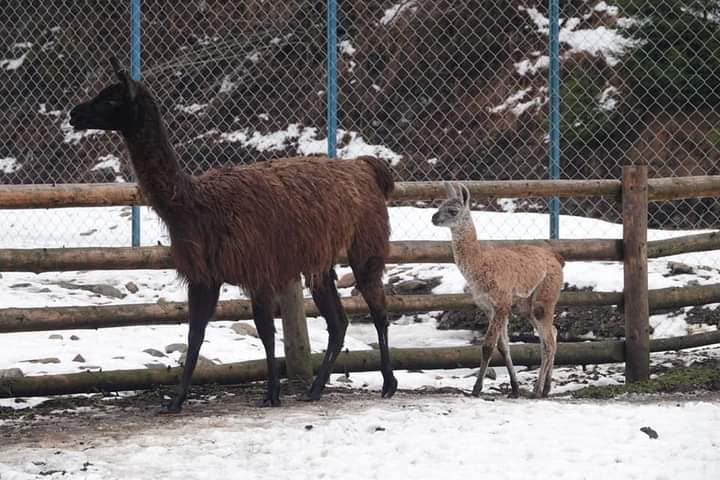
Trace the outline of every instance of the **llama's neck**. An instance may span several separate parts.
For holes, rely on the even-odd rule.
[[[169,141],[166,129],[158,108],[153,99],[148,95],[144,95],[142,102],[144,118],[143,127],[135,130],[122,133],[130,154],[130,158],[141,189],[151,206],[155,208],[161,216],[172,208],[181,204],[183,199],[179,197],[178,193],[186,190],[183,186],[190,181],[189,176],[181,171],[175,152]]]
[[[468,211],[465,220],[451,227],[452,239],[452,249],[456,263],[460,266],[464,259],[469,259],[478,254],[479,247],[477,239],[477,235],[475,227],[469,212]]]

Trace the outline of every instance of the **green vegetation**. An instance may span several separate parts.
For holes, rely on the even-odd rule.
[[[617,5],[621,7],[622,15],[639,20],[625,30],[643,44],[631,53],[623,64],[623,74],[633,98],[652,111],[692,111],[720,106],[720,91],[717,87],[720,82],[720,6],[717,1],[701,0],[665,0],[659,1],[617,0]]]
[[[574,398],[610,399],[623,394],[646,394],[669,393],[700,391],[720,391],[720,360],[711,360],[687,367],[674,368],[665,373],[661,374],[656,378],[646,381],[630,384],[602,386],[591,386],[572,392]]]

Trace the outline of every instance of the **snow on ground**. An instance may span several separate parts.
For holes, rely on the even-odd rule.
[[[712,479],[720,474],[720,404],[707,402],[665,403],[578,403],[558,401],[506,400],[487,401],[448,395],[410,396],[401,394],[388,401],[340,398],[338,402],[323,402],[216,416],[183,416],[168,422],[150,416],[145,424],[124,435],[102,432],[103,416],[97,419],[98,430],[81,437],[58,440],[44,438],[42,443],[9,446],[0,457],[0,479],[21,480],[40,478],[128,479],[152,478],[175,479],[223,478],[264,479],[456,479],[479,478],[508,479],[544,478],[563,479]],[[640,429],[648,426],[659,436],[654,440]]]

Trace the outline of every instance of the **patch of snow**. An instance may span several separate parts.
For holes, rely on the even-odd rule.
[[[540,96],[531,98],[527,101],[520,101],[526,98],[533,89],[534,88],[531,87],[523,89],[513,94],[505,100],[502,104],[489,108],[489,111],[493,113],[499,113],[507,110],[511,111],[514,115],[519,116],[525,112],[532,108],[539,109],[543,104],[547,102],[546,92],[546,88],[537,89]]]
[[[413,0],[406,0],[400,2],[385,10],[383,16],[380,20],[380,24],[385,25],[393,23],[395,19],[406,12],[414,12],[418,9],[417,1]]]
[[[40,103],[39,106],[38,113],[45,115],[56,117],[58,117],[62,116],[62,111],[60,110],[47,110],[47,104],[45,103]]]
[[[262,134],[256,131],[251,133],[249,129],[243,129],[219,134],[218,142],[237,142],[260,151],[279,151],[294,146],[300,155],[322,155],[327,153],[327,138],[317,138],[318,132],[315,127],[303,127],[298,124],[290,124],[287,129],[266,134]],[[372,155],[388,160],[394,165],[401,159],[401,155],[397,154],[388,148],[380,145],[372,145],[367,143],[358,132],[347,131],[339,129],[337,135],[338,141],[347,140],[346,144],[342,145],[337,151],[338,158],[354,158],[364,155]]]
[[[98,163],[91,168],[91,170],[99,170],[101,169],[110,168],[117,173],[120,173],[121,167],[120,163],[120,159],[116,156],[112,154],[108,154],[98,158]]]
[[[64,135],[64,142],[66,143],[75,144],[79,143],[82,139],[87,138],[105,133],[103,130],[87,129],[89,130],[75,130],[70,124],[69,117],[68,113],[65,118],[62,122],[60,126],[61,130]]]
[[[196,114],[207,108],[208,104],[201,104],[196,103],[188,105],[175,105],[175,110],[190,114]],[[221,88],[222,91],[222,85]]]
[[[496,203],[501,207],[502,211],[510,213],[515,212],[517,207],[517,199],[511,198],[497,198]]]
[[[4,69],[9,71],[16,70],[21,67],[24,62],[27,58],[29,52],[24,52],[20,57],[11,59],[0,59],[0,68],[4,68]]]
[[[352,46],[351,42],[348,40],[343,40],[338,43],[338,47],[341,53],[345,55],[351,56],[355,54],[357,50],[356,49],[356,48]]]
[[[586,52],[596,56],[601,55],[610,66],[614,66],[619,62],[619,58],[629,49],[640,45],[639,41],[626,37],[619,33],[617,29],[612,29],[602,26],[592,29],[576,29],[581,22],[578,18],[572,17],[561,21],[560,42],[570,45],[569,55],[576,52]],[[549,19],[535,8],[519,7],[520,11],[525,11],[536,26],[538,32],[549,35]]]
[[[549,69],[549,56],[543,54],[534,60],[526,59],[521,61],[514,64],[516,72],[521,76],[532,75],[536,74],[540,71]]]
[[[0,172],[7,174],[10,174],[15,172],[21,168],[21,164],[18,163],[16,158],[12,157],[6,157],[4,158],[0,158]]]
[[[595,12],[604,13],[610,16],[617,16],[619,13],[619,7],[615,6],[608,5],[605,1],[601,1],[594,6],[593,9]]]
[[[232,81],[230,75],[226,75],[223,79],[220,86],[219,92],[222,93],[227,93],[232,91],[236,88],[237,84],[237,83]]]
[[[610,86],[603,91],[598,99],[598,104],[601,109],[606,111],[610,111],[614,110],[617,105],[618,101],[616,97],[619,93],[617,87]]]

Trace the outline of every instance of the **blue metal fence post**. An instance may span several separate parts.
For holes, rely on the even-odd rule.
[[[549,0],[549,105],[550,109],[549,130],[550,151],[549,166],[549,179],[560,179],[560,52],[559,29],[559,0]],[[559,222],[560,202],[558,197],[552,197],[549,204],[550,214],[550,239],[559,239]]]
[[[130,71],[131,77],[135,80],[140,80],[141,72],[141,0],[131,0],[131,10],[130,15],[131,19],[130,26],[130,53],[131,67]],[[140,208],[137,206],[132,206],[131,225],[131,240],[133,248],[140,246]]]
[[[337,154],[337,47],[337,0],[327,0],[327,133],[328,139],[327,143],[328,157],[335,158]]]

